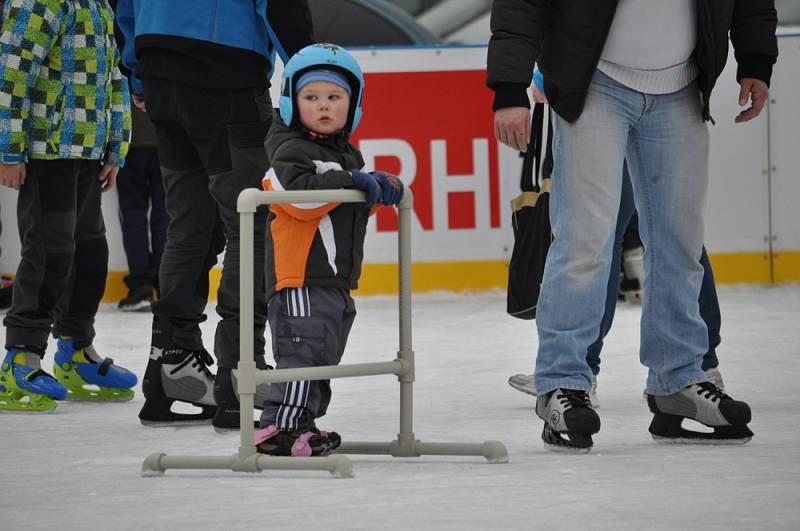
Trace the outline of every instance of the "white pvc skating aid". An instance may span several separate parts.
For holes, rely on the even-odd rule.
[[[256,189],[247,189],[240,193],[237,204],[240,215],[240,360],[238,366],[238,388],[240,403],[241,442],[238,454],[226,456],[170,456],[157,452],[144,459],[142,474],[148,476],[162,475],[167,469],[227,469],[240,472],[259,472],[267,469],[326,470],[336,477],[352,477],[351,459],[341,454],[390,455],[394,457],[417,457],[426,455],[482,456],[490,463],[508,463],[508,453],[502,442],[486,441],[482,443],[434,443],[417,441],[413,431],[412,390],[415,373],[411,318],[411,238],[410,221],[413,198],[407,187],[402,202],[398,205],[399,307],[399,349],[394,360],[382,362],[266,371],[257,371],[253,356],[253,262],[254,214],[257,206],[282,203],[360,202],[366,197],[363,192],[342,190],[263,192]],[[396,439],[388,442],[344,442],[337,450],[337,454],[324,457],[276,457],[257,454],[253,443],[254,427],[252,414],[257,383],[266,383],[378,375],[395,374],[400,384],[400,428]]]

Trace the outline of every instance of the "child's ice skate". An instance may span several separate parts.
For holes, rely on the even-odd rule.
[[[16,412],[45,413],[53,411],[57,405],[56,401],[63,400],[67,397],[67,389],[52,376],[40,368],[41,359],[39,355],[24,350],[20,348],[12,348],[7,350],[5,358],[0,367],[0,410]]]
[[[240,429],[240,409],[239,405],[237,369],[219,367],[215,378],[213,395],[217,406],[217,410],[212,420],[212,424],[216,432],[220,433]],[[254,398],[254,408],[261,410],[266,399],[270,384],[258,384]],[[267,365],[264,369],[259,368],[259,370],[271,370],[271,366]],[[256,430],[258,428],[258,421],[254,421]]]
[[[215,362],[206,350],[187,350],[179,348],[166,350],[153,346],[150,350],[150,355],[142,384],[142,390],[145,398],[144,405],[139,413],[139,419],[144,426],[183,426],[195,424],[208,424],[217,409],[213,394],[214,382],[214,374],[207,368]],[[177,401],[185,402],[198,407],[202,410],[196,413],[181,413],[172,411],[172,404]]]
[[[647,399],[649,408],[654,415],[649,430],[655,440],[664,442],[706,444],[744,444],[752,438],[753,433],[747,426],[751,419],[750,407],[744,402],[734,400],[709,381],[691,385],[674,394],[665,396],[648,395]],[[684,429],[681,425],[685,418],[694,420],[714,429],[713,433],[700,432]]]
[[[542,438],[546,447],[552,450],[579,453],[588,453],[593,445],[592,435],[600,430],[600,419],[592,407],[588,393],[581,390],[557,389],[537,398],[536,413],[545,423],[542,434]]]
[[[287,431],[281,430],[274,424],[255,432],[254,441],[258,453],[276,456],[288,456],[299,457],[322,456],[328,455],[341,445],[341,439],[338,433],[320,431],[315,428],[307,429],[302,428],[294,431]]]
[[[76,401],[130,401],[134,395],[134,387],[138,381],[136,375],[132,372],[115,364],[111,358],[101,358],[92,345],[80,348],[76,348],[76,340],[71,338],[60,338],[57,342],[57,351],[55,356],[54,373],[56,379],[66,387],[68,392],[67,400]]]

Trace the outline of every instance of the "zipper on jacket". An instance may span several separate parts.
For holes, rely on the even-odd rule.
[[[707,66],[710,69],[705,72],[704,87],[703,86],[702,118],[709,121],[715,125],[715,121],[710,114],[710,103],[711,81],[716,77],[715,54],[715,45],[712,20],[707,0],[697,0],[700,20],[704,22],[703,26],[707,40],[706,45]]]

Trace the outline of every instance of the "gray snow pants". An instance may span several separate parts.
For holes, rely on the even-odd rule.
[[[306,287],[302,288],[288,288],[275,293],[269,304],[268,319],[272,337],[273,354],[277,369],[310,367],[339,364],[356,314],[354,302],[347,289],[328,287]],[[298,381],[271,384],[259,423],[263,427],[275,424],[281,429],[290,431],[315,427],[315,420],[325,414],[331,397],[330,380]]]

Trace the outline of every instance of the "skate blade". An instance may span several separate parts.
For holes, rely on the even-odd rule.
[[[211,422],[211,418],[206,419],[176,420],[175,419],[171,420],[160,421],[140,419],[140,423],[145,427],[158,428],[168,428],[173,427],[175,428],[201,426],[208,426]]]
[[[0,413],[7,414],[48,414],[53,412],[57,407],[57,401],[49,397],[41,395],[34,396],[23,393],[10,392],[12,393],[4,393],[0,395]]]
[[[151,400],[146,399],[144,404],[139,413],[139,418],[142,425],[148,427],[177,427],[206,425],[210,424],[216,410],[216,406],[204,405],[188,402],[184,402],[173,399],[161,400],[157,399]],[[173,403],[181,407],[189,407],[200,408],[201,411],[193,413],[172,411]]]
[[[681,434],[672,436],[668,435],[651,434],[654,441],[664,444],[681,444],[704,445],[744,445],[752,439],[753,434],[747,435],[724,437],[717,436],[713,433],[689,432],[686,434]]]
[[[557,452],[577,454],[584,454],[589,452],[593,446],[593,441],[591,435],[581,434],[573,434],[572,437],[565,437],[562,433],[556,432],[546,422],[541,435],[545,449]]]
[[[518,384],[509,379],[508,384],[514,389],[521,392],[529,395],[535,397],[537,396],[535,390],[530,386]]]
[[[579,447],[560,444],[554,444],[543,441],[543,445],[545,449],[555,452],[559,453],[568,454],[574,454],[578,455],[591,453],[592,446],[586,447],[585,448]]]
[[[124,389],[102,388],[96,389],[76,388],[68,388],[67,401],[84,402],[125,402],[133,400],[135,392],[131,389]]]

